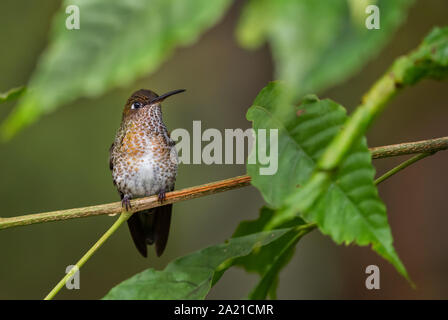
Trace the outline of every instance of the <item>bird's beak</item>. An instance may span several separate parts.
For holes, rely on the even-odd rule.
[[[177,89],[179,90],[174,90],[164,94],[158,97],[151,100],[150,103],[150,104],[159,103],[166,99],[168,97],[186,91],[185,89]]]

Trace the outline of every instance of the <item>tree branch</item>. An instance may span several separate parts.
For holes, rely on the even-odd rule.
[[[370,148],[371,153],[373,159],[377,159],[390,157],[404,155],[420,153],[431,153],[439,151],[448,149],[448,137],[442,137],[438,138],[413,142],[397,144],[386,146]]]
[[[26,215],[8,218],[0,218],[0,229],[4,229],[12,227],[55,221],[103,215],[114,215],[122,212],[121,201],[107,204],[78,208]],[[197,186],[166,193],[166,199],[163,203],[163,205],[196,198],[204,196],[234,189],[250,185],[250,177],[245,175]],[[132,209],[129,212],[135,212],[160,206],[157,195],[148,197],[131,200]]]
[[[122,212],[121,202],[115,202],[113,203],[79,208],[26,215],[8,218],[0,218],[0,229],[4,229],[19,226],[55,221],[93,216],[118,214]],[[173,203],[201,197],[221,192],[232,190],[250,185],[250,177],[245,175],[197,186],[166,193],[166,200],[163,204]],[[419,153],[435,153],[435,152],[448,149],[448,137],[439,138],[372,148],[370,149],[373,159],[377,159],[396,156]],[[148,197],[137,199],[131,201],[132,208],[131,212],[134,212],[156,207],[161,205],[156,195]]]

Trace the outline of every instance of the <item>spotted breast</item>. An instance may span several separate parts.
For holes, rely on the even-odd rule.
[[[112,172],[113,181],[119,191],[123,205],[128,211],[130,207],[130,199],[158,194],[159,201],[163,202],[165,198],[165,193],[173,190],[177,173],[177,163],[178,159],[174,141],[170,137],[162,118],[161,102],[168,96],[184,91],[176,90],[160,96],[149,90],[141,89],[133,94],[128,100],[124,108],[122,122],[115,139],[110,149],[110,168]],[[172,205],[168,204],[152,209],[134,213],[128,221],[128,225],[136,247],[143,256],[147,257],[147,245],[155,243],[157,255],[161,255],[166,245],[170,224]]]

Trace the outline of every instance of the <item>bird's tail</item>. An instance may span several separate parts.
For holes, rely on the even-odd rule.
[[[134,213],[128,220],[128,226],[133,240],[139,252],[145,257],[147,257],[147,245],[155,244],[155,247],[157,256],[161,256],[165,249],[169,233],[172,209],[172,204],[168,204],[166,205]]]

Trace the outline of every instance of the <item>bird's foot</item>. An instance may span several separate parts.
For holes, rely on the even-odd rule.
[[[128,211],[132,208],[131,206],[131,202],[130,204],[131,197],[130,197],[126,195],[122,198],[122,207],[126,209],[126,211]]]
[[[164,203],[162,202],[166,199],[166,195],[165,191],[160,191],[158,194],[158,199],[160,203]]]

